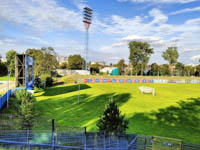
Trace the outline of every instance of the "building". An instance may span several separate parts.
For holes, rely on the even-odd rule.
[[[60,64],[64,62],[68,62],[68,57],[66,56],[57,56],[57,60],[59,64]]]
[[[115,67],[105,67],[101,69],[100,68],[100,72],[105,73],[112,75],[119,75],[119,68]]]

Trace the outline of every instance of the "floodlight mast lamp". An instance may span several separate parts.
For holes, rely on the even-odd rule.
[[[89,35],[89,31],[88,33],[90,25],[92,22],[92,12],[93,10],[87,7],[85,7],[83,11],[83,21],[86,31],[86,39],[85,43],[86,41],[85,54],[85,61],[83,63],[83,68],[84,70],[88,70],[87,66],[88,54],[88,43],[89,37],[88,39]]]

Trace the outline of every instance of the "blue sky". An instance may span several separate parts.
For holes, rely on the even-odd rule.
[[[152,55],[150,62],[151,63],[155,62],[160,64],[167,63],[161,56],[162,52],[166,50],[168,46],[177,46],[180,56],[179,61],[186,64],[197,64],[200,57],[200,0],[0,0],[0,54],[4,56],[8,50],[13,49],[22,52],[29,48],[38,48],[51,46],[54,48],[58,55],[67,56],[73,54],[79,54],[84,55],[85,33],[84,27],[82,21],[82,9],[86,6],[90,7],[94,10],[93,21],[90,29],[89,42],[89,60],[94,61],[105,61],[108,63],[115,63],[122,58],[128,63],[129,50],[128,47],[128,42],[132,40],[145,41],[149,43],[154,49],[155,54]]]

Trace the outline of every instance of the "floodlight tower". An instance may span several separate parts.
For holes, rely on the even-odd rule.
[[[87,67],[88,53],[88,41],[89,37],[88,39],[89,35],[89,31],[88,33],[90,25],[92,22],[92,12],[93,10],[87,7],[85,7],[83,11],[83,21],[86,31],[86,40],[85,55],[85,61],[83,63],[84,67],[83,65],[83,69],[87,70],[88,69]]]

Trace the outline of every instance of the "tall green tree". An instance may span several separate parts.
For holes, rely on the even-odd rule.
[[[108,105],[106,106],[103,114],[100,118],[100,119],[97,123],[97,125],[99,132],[104,133],[104,132],[109,133],[114,133],[116,134],[121,133],[125,133],[127,128],[128,128],[128,121],[129,120],[125,119],[125,115],[121,115],[121,111],[120,113],[119,109],[114,100],[110,100]]]
[[[51,76],[54,71],[55,73],[57,66],[58,68],[58,62],[56,58],[56,53],[52,47],[44,48],[44,47],[40,49],[28,49],[25,53],[31,56],[35,59],[35,74],[36,76],[40,76],[43,80],[46,80],[46,78]]]
[[[151,72],[153,76],[159,75],[159,65],[155,63],[154,62],[151,66]]]
[[[179,62],[177,62],[175,66],[176,70],[177,71],[179,76],[183,76],[184,74],[184,68],[185,68],[184,64],[183,64]]]
[[[9,69],[8,69],[11,76],[13,76],[15,73],[15,57],[17,53],[15,50],[11,50],[6,53],[7,64]]]
[[[164,53],[163,51],[162,57],[169,62],[169,65],[173,65],[177,62],[179,55],[177,49],[177,47],[168,47],[168,48]]]
[[[70,55],[68,58],[68,69],[77,70],[79,70],[83,68],[83,63],[84,59],[79,55],[77,54],[73,55]]]
[[[190,65],[189,66],[185,66],[183,72],[184,70],[184,75],[187,76],[189,76],[194,75],[195,69],[195,68]]]
[[[122,73],[123,73],[126,66],[125,61],[124,59],[120,59],[118,63],[117,62],[117,66],[119,69],[119,74],[122,75]]]
[[[41,75],[42,59],[41,59],[43,56],[43,54],[41,50],[39,49],[27,49],[26,51],[26,55],[27,54],[32,57],[34,58],[34,72],[35,76],[40,76]]]
[[[129,59],[130,63],[133,67],[134,70],[140,70],[141,74],[142,76],[145,69],[147,64],[148,64],[151,54],[153,54],[154,53],[153,48],[151,48],[149,44],[147,42],[131,41],[130,43],[129,41],[129,46],[130,52]]]
[[[168,64],[165,64],[161,65],[159,70],[160,70],[161,75],[165,76],[169,76],[170,74],[170,68]]]

